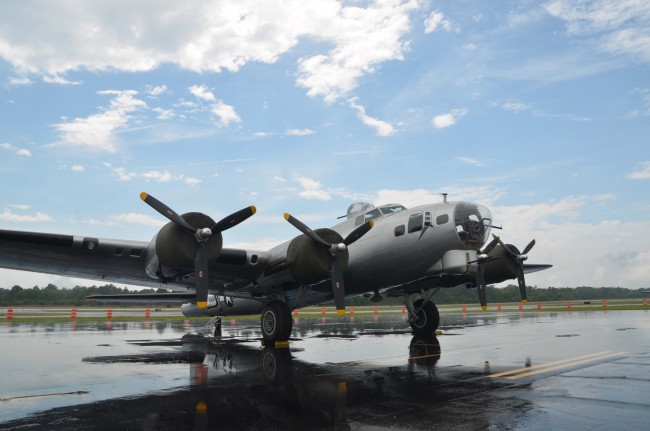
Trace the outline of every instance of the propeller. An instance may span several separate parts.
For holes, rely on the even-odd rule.
[[[506,253],[511,259],[516,266],[516,275],[521,298],[524,303],[528,302],[526,288],[524,270],[524,262],[528,257],[527,255],[534,246],[536,242],[534,238],[526,247],[520,255],[516,247],[512,246],[508,247],[502,241],[499,236],[493,234],[493,241],[488,246],[492,245],[495,241],[502,246]]]
[[[487,311],[486,289],[486,285],[484,275],[483,266],[480,264],[476,272],[476,277],[475,282],[478,293],[479,299],[480,304],[483,311]]]
[[[220,233],[242,222],[252,216],[256,211],[255,206],[247,207],[232,214],[215,223],[210,227],[194,227],[189,224],[179,215],[166,205],[149,194],[142,192],[140,198],[159,213],[167,218],[189,234],[193,235],[197,243],[197,247],[195,261],[195,278],[196,300],[198,308],[206,308],[209,285],[209,270],[208,253],[206,247],[206,243],[213,235],[216,232]]]
[[[332,287],[337,313],[342,316],[345,312],[345,292],[343,271],[339,259],[339,255],[347,250],[348,247],[368,232],[375,223],[371,220],[361,225],[355,229],[339,244],[333,244],[324,240],[311,229],[299,220],[285,212],[284,218],[291,224],[301,232],[310,238],[318,244],[326,248],[330,252],[332,259],[331,267],[332,279]]]

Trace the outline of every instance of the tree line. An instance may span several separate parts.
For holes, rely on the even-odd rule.
[[[57,306],[78,306],[92,304],[84,300],[85,296],[105,294],[166,293],[167,289],[146,289],[135,291],[117,287],[111,284],[100,286],[76,286],[72,288],[60,288],[52,284],[42,287],[23,288],[17,285],[9,289],[0,288],[0,306],[42,305]],[[567,301],[638,298],[649,297],[643,293],[644,289],[629,289],[617,287],[591,287],[585,286],[573,288],[567,287],[556,287],[540,288],[528,286],[527,291],[529,301]],[[461,287],[442,289],[435,295],[434,300],[437,304],[459,304],[463,303],[472,304],[478,302],[476,289],[468,289]],[[519,287],[513,284],[502,288],[488,286],[486,292],[488,303],[503,303],[520,301]],[[366,297],[347,299],[348,305],[369,305],[374,304]],[[403,304],[403,298],[384,298],[381,305]]]

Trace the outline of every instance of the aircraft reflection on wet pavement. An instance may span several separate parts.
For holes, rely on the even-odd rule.
[[[405,365],[401,367],[359,366],[359,363],[344,364],[314,364],[293,359],[290,349],[258,348],[256,343],[230,340],[217,343],[202,337],[188,334],[179,341],[161,342],[137,342],[142,346],[183,346],[175,353],[159,353],[94,357],[84,358],[83,362],[100,363],[144,363],[148,364],[189,363],[190,384],[181,397],[177,394],[150,396],[135,400],[115,400],[94,404],[92,411],[96,414],[104,409],[118,408],[138,415],[133,423],[148,428],[166,428],[174,424],[188,426],[193,423],[194,429],[207,429],[216,426],[222,429],[253,429],[279,426],[289,429],[308,429],[333,426],[337,429],[349,429],[346,418],[346,410],[349,405],[372,410],[377,402],[392,402],[409,403],[437,397],[434,382],[434,367],[440,358],[441,350],[437,337],[413,337],[409,346],[409,357],[405,356]],[[134,402],[138,409],[121,405]]]

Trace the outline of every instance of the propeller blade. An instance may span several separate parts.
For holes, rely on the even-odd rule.
[[[525,280],[524,272],[523,263],[520,263],[517,267],[517,277],[519,289],[521,297],[523,303],[528,303],[527,296]]]
[[[284,213],[284,218],[301,232],[309,237],[318,243],[328,248],[331,248],[331,244],[325,241],[317,235],[314,231],[297,219],[288,213]]]
[[[198,307],[203,309],[207,307],[207,302],[209,282],[209,267],[207,251],[204,241],[199,241],[195,262],[195,274],[196,302]]]
[[[493,238],[497,241],[509,255],[514,258],[517,258],[518,255],[516,254],[507,247],[500,238],[500,237],[494,234],[492,234]]]
[[[160,201],[145,192],[140,193],[140,198],[151,207],[174,223],[190,232],[194,233],[196,229],[188,224],[184,219],[170,208]]]
[[[338,315],[342,317],[345,313],[345,295],[343,273],[341,266],[338,259],[338,255],[334,255],[332,262],[332,285],[335,303]]]
[[[222,232],[244,221],[256,213],[256,206],[251,206],[240,210],[224,218],[212,226],[211,229],[214,232]]]
[[[483,311],[487,311],[486,288],[483,270],[482,267],[479,267],[476,273],[476,286],[478,293],[480,303]]]
[[[490,251],[499,243],[496,238],[489,243],[488,244],[482,252],[484,254],[489,254]]]
[[[364,235],[374,226],[374,222],[371,220],[361,225],[354,230],[345,238],[343,242],[347,247],[359,239]]]
[[[536,242],[534,238],[525,248],[522,253],[522,255],[527,255],[531,249],[532,249]]]

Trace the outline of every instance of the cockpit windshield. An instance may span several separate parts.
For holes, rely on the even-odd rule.
[[[486,243],[489,237],[492,221],[492,217],[490,211],[482,205],[460,202],[455,209],[455,223],[458,236],[464,242],[466,247],[478,250]]]
[[[405,210],[407,209],[403,206],[398,204],[393,204],[395,205],[386,205],[379,208],[382,214],[387,215],[397,213]]]

